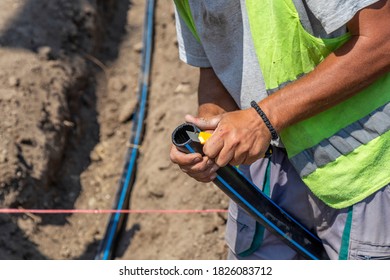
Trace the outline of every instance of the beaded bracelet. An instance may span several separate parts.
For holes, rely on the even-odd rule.
[[[278,135],[276,131],[270,122],[267,116],[266,115],[255,101],[251,101],[250,106],[256,110],[256,111],[260,116],[269,130],[270,131],[272,140],[276,140],[278,139]]]

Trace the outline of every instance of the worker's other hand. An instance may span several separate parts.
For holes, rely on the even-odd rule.
[[[229,163],[233,165],[246,164],[250,164],[263,157],[269,146],[271,138],[270,133],[260,117],[254,109],[249,109],[229,112],[210,118],[197,118],[190,115],[186,115],[186,121],[194,124],[202,130],[214,130],[212,136],[208,139],[203,148],[203,152],[209,159],[213,159],[218,166],[222,167]]]
[[[213,160],[206,156],[202,156],[201,154],[197,153],[191,153],[187,154],[180,151],[175,147],[177,146],[172,145],[170,153],[170,157],[171,161],[179,166],[183,172],[187,173],[191,177],[200,182],[210,182],[215,179],[217,175],[216,172],[219,167],[215,164],[214,160]]]

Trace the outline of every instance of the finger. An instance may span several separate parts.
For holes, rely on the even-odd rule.
[[[181,166],[182,171],[186,173],[191,177],[201,182],[208,182],[213,180],[216,176],[216,171],[220,168],[213,162],[215,161],[208,159],[206,159],[201,163],[191,166]]]
[[[249,157],[253,154],[254,151],[257,151],[255,146],[246,142],[241,142],[234,150],[234,154],[233,158],[229,163],[233,165],[239,165],[245,163]],[[257,154],[253,155],[256,156],[256,155]]]
[[[217,157],[222,149],[225,145],[224,138],[220,136],[220,132],[217,128],[211,136],[206,142],[203,147],[203,153],[210,158],[214,159],[215,158]]]
[[[206,183],[212,181],[217,177],[217,173],[216,172],[219,168],[219,166],[215,165],[211,168],[204,172],[195,174],[193,173],[188,173],[188,175],[200,182],[202,182]]]
[[[236,166],[242,164],[247,160],[248,154],[249,153],[241,153],[237,151],[236,151],[233,158],[229,163],[230,164]]]
[[[257,153],[249,153],[245,160],[241,163],[246,164],[248,165],[253,163],[259,159],[264,158],[265,156],[265,152],[261,152]]]
[[[185,165],[181,165],[180,167],[183,172],[194,175],[204,173],[209,173],[211,168],[216,164],[213,163],[215,162],[210,160],[206,157],[204,157],[201,162],[197,163],[198,164]]]
[[[260,159],[265,157],[265,154],[266,150],[264,150],[264,148],[263,143],[260,143],[258,142],[254,144],[252,149],[248,151],[246,159],[241,163],[246,164],[251,164]],[[268,147],[267,148],[268,150]]]
[[[199,128],[202,130],[213,130],[216,128],[220,121],[222,115],[214,116],[216,117],[206,118],[197,118],[191,115],[186,115],[185,118],[186,121],[194,124]]]
[[[198,181],[199,182],[204,183],[208,183],[213,181],[216,177],[216,174],[215,176],[211,176],[206,178],[192,178]]]
[[[219,154],[216,156],[215,161],[216,164],[221,167],[226,166],[234,157],[234,149],[230,148],[229,148],[225,145],[221,150]]]
[[[191,153],[187,154],[182,152],[178,150],[176,146],[172,145],[171,147],[170,156],[171,161],[176,164],[181,165],[189,165],[198,163],[202,161],[202,155],[198,153]]]
[[[217,157],[224,146],[224,144],[223,139],[219,138],[220,137],[211,136],[204,145],[203,148],[203,153],[210,158],[215,158]]]

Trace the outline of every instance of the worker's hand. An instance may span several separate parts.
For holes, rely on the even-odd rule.
[[[217,175],[216,174],[218,167],[213,160],[206,156],[202,156],[201,154],[197,153],[193,153],[187,154],[180,151],[175,147],[177,146],[172,145],[170,153],[170,158],[173,163],[178,164],[182,171],[186,173],[190,176],[196,180],[200,182],[209,182],[215,179]]]
[[[246,164],[250,164],[263,157],[269,146],[271,138],[270,132],[265,125],[262,120],[254,109],[249,109],[229,112],[210,118],[198,118],[188,115],[186,117],[186,121],[194,124],[202,130],[214,130],[212,136],[208,139],[203,148],[204,154],[210,159],[214,159],[216,164],[221,167],[229,163],[233,165]]]

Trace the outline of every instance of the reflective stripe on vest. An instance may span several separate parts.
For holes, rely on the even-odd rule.
[[[365,198],[390,182],[390,104],[390,74],[387,74],[358,94],[344,102],[324,112],[290,127],[281,132],[281,137],[292,163],[314,194],[331,207],[338,208],[347,207]],[[333,51],[342,45],[350,38],[349,34],[334,39],[323,39],[317,38],[305,31],[300,22],[299,15],[292,0],[246,0],[248,14],[252,36],[268,93],[271,94],[287,84],[310,72]],[[187,15],[191,13],[187,4]],[[194,24],[193,29],[196,35],[196,29]],[[174,0],[188,2],[189,0]]]

